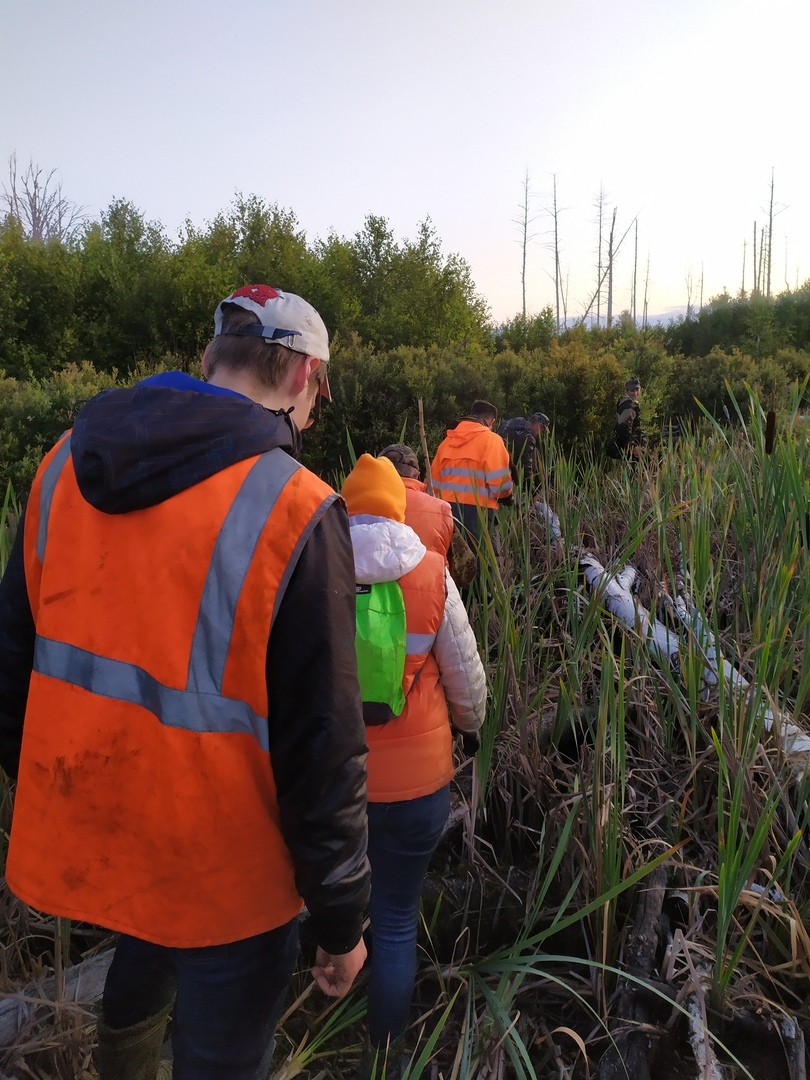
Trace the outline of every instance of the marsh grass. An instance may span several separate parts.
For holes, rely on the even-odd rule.
[[[7,485],[0,511],[0,577],[5,570],[19,519],[20,508],[10,483]]]
[[[765,416],[754,397],[737,405],[730,427],[710,421],[635,466],[560,453],[547,440],[537,497],[559,515],[561,540],[527,498],[500,514],[495,535],[483,534],[480,577],[468,606],[488,672],[490,699],[473,782],[469,763],[459,763],[459,793],[472,810],[437,852],[439,900],[425,912],[410,1077],[592,1077],[613,1033],[629,928],[647,875],[659,863],[668,869],[666,954],[656,959],[673,995],[660,992],[652,1039],[684,1039],[684,998],[696,961],[707,965],[710,1038],[719,1038],[722,1017],[741,1012],[810,1023],[810,771],[786,754],[765,718],[784,714],[808,730],[810,582],[806,512],[810,457],[797,390],[779,425],[772,454],[764,453]],[[303,972],[278,1041],[281,1075],[329,1078],[349,1073],[362,1041],[363,984],[337,1009],[308,992]],[[678,634],[680,645],[673,665],[656,662],[638,630],[617,626],[597,595],[587,592],[576,558],[582,550],[593,551],[608,570],[636,567],[635,598]],[[49,951],[25,946],[32,920],[6,897],[2,989],[22,986]],[[507,940],[497,940],[506,903],[520,912]],[[0,530],[0,556],[17,508],[8,498]],[[52,953],[60,935],[52,920],[40,922]],[[724,657],[748,684],[747,694],[719,663]],[[449,941],[442,930],[451,908],[457,917]],[[734,1077],[749,1076],[741,1054]]]

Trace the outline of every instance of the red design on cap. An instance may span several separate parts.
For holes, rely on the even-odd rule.
[[[264,285],[252,285],[243,287],[233,292],[232,297],[244,297],[249,299],[262,306],[269,300],[278,298],[279,294],[277,290],[271,287]]]

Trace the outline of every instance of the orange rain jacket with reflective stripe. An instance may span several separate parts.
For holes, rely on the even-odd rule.
[[[309,532],[337,495],[280,449],[244,459],[156,505],[125,514],[105,514],[93,508],[78,491],[67,437],[46,457],[36,477],[26,512],[25,573],[37,634],[7,870],[10,888],[29,905],[173,947],[193,947],[239,940],[281,925],[301,911],[291,858],[281,834],[267,730],[266,650],[271,625],[290,573]]]
[[[488,509],[497,509],[498,501],[511,495],[513,487],[511,476],[509,453],[501,437],[476,420],[462,420],[455,428],[448,431],[446,437],[439,446],[431,468],[435,493],[446,501],[478,506]]]
[[[446,558],[452,540],[454,525],[449,505],[443,500],[427,493],[425,483],[412,478],[403,478],[406,494],[405,523],[415,531],[428,550],[437,552]]]
[[[367,763],[368,774],[367,785],[369,802],[397,802],[432,794],[451,781],[453,775],[452,740],[446,697],[439,680],[439,669],[432,650],[444,613],[446,593],[445,580],[445,558],[429,550],[415,568],[399,579],[405,603],[406,617],[407,651],[403,688],[406,694],[406,705],[401,715],[381,726],[367,726],[366,735],[369,752]]]

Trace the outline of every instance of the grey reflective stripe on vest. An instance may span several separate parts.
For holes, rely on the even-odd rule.
[[[230,645],[237,602],[260,536],[283,488],[294,473],[302,466],[278,448],[260,456],[249,471],[228,512],[218,535],[204,585],[190,656],[187,687],[192,692],[221,694],[223,675]]]
[[[432,648],[435,641],[436,634],[426,634],[406,633],[406,651],[408,655],[416,656],[420,656],[428,654]]]
[[[39,674],[71,683],[99,696],[139,705],[155,715],[162,724],[198,732],[240,732],[252,735],[264,750],[268,749],[267,718],[258,716],[244,700],[222,697],[222,684],[240,593],[260,537],[286,483],[301,465],[279,448],[260,455],[245,478],[225,518],[216,541],[203,590],[192,643],[186,690],[164,686],[141,667],[104,657],[72,645],[37,636],[33,669]],[[306,540],[329,506],[339,497],[333,492],[324,499],[307,524],[290,557],[277,590],[272,620],[276,613]]]
[[[42,479],[40,490],[39,521],[36,542],[36,554],[40,564],[44,560],[50,512],[55,486],[70,453],[70,436],[69,434],[59,446],[45,470]]]
[[[165,725],[197,732],[240,732],[252,735],[264,751],[269,748],[267,719],[256,715],[245,702],[224,698],[218,695],[171,688],[160,683],[140,667],[101,656],[68,644],[37,636],[33,667],[37,673],[80,687],[96,695],[137,705],[151,712]]]

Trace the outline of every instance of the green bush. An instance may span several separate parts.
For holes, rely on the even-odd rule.
[[[0,485],[4,490],[9,482],[18,496],[27,493],[42,457],[66,430],[71,427],[76,413],[83,403],[101,391],[116,384],[116,374],[99,373],[89,362],[78,366],[74,364],[43,378],[26,381],[6,377],[0,373]]]

